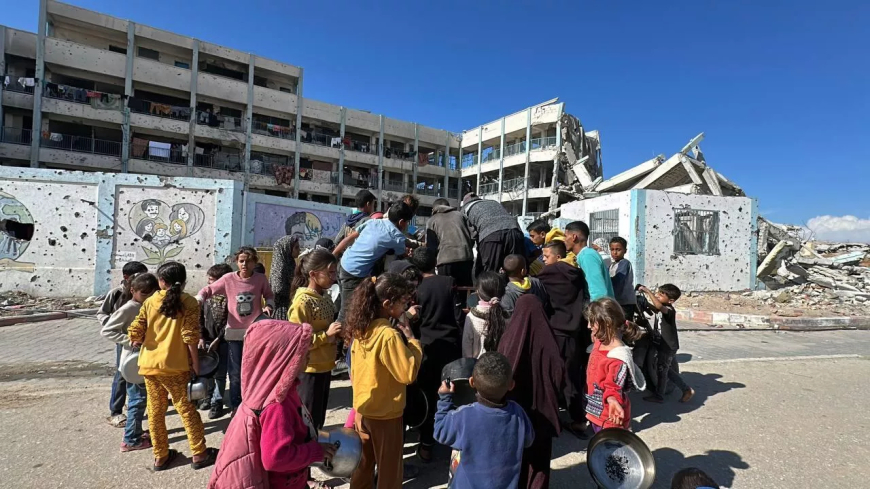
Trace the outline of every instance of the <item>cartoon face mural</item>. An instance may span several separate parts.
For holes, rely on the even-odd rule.
[[[196,204],[184,203],[176,204],[171,206],[161,201],[153,199],[147,199],[132,206],[130,211],[129,218],[130,227],[143,242],[142,248],[148,258],[141,262],[147,265],[158,265],[180,254],[184,248],[183,240],[199,232],[204,222],[204,212]]]
[[[322,237],[322,227],[320,219],[315,215],[309,212],[297,212],[286,219],[285,224],[285,233],[289,236],[298,236],[301,248],[313,248],[318,240]]]
[[[295,235],[299,237],[301,248],[313,248],[317,240],[322,237],[334,238],[345,221],[347,214],[341,211],[310,209],[303,206],[287,206],[263,203],[257,203],[253,211],[254,219],[253,234],[254,242],[258,246],[272,246],[277,240],[286,235]]]
[[[0,191],[0,272],[11,270],[30,272],[34,271],[35,264],[18,261],[26,250],[33,236],[34,228],[33,218],[27,208],[13,196],[4,192]]]

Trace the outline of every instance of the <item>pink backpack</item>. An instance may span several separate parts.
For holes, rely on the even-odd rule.
[[[260,450],[261,428],[259,417],[259,413],[253,411],[243,403],[231,421],[225,436],[213,471],[208,484],[208,489],[269,489],[269,479],[267,471],[263,467]]]

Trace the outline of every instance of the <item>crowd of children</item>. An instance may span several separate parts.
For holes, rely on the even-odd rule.
[[[553,440],[564,428],[581,437],[605,428],[631,429],[630,390],[650,391],[645,400],[663,403],[670,382],[682,390],[682,403],[695,393],[681,378],[674,356],[679,348],[673,304],[680,296],[679,287],[665,283],[654,292],[634,282],[631,265],[625,258],[628,243],[621,236],[610,239],[608,265],[596,248],[588,247],[589,227],[578,220],[559,230],[542,221],[531,222],[525,242],[515,220],[474,195],[465,196],[460,210],[438,201],[438,217],[425,232],[409,234],[418,201],[407,195],[381,216],[374,216],[373,194],[363,191],[357,198],[358,212],[349,218],[334,242],[302,250],[298,238],[284,237],[276,243],[271,280],[258,271],[258,251],[242,246],[232,258],[237,268],[217,264],[207,271],[208,283],[195,297],[185,294],[186,270],[179,262],[166,262],[151,276],[144,265],[132,261],[123,268],[123,283],[107,297],[100,314],[103,336],[117,344],[119,362],[138,349],[142,385],[125,385],[118,374],[113,382],[109,422],[125,428],[121,451],[153,448],[155,472],[167,468],[178,453],[169,449],[164,419],[170,397],[188,435],[194,469],[217,464],[208,487],[305,487],[312,483],[307,466],[333,456],[334,446],[318,443],[317,431],[325,425],[333,367],[344,357],[350,366],[353,407],[347,424],[361,436],[362,458],[350,481],[351,488],[400,488],[405,475],[403,461],[406,407],[410,387],[423,393],[428,405],[413,406],[428,413],[419,425],[418,458],[428,463],[435,444],[451,446],[451,487],[548,487]],[[453,385],[441,379],[443,367],[462,357],[477,360],[469,384],[476,390],[476,403],[458,407],[453,403]],[[186,383],[199,372],[199,355],[217,356],[214,391],[196,406],[187,398]],[[220,451],[207,447],[197,406],[217,420],[230,408],[232,417]],[[340,300],[333,301],[328,292],[337,283]],[[126,394],[127,416],[122,418],[122,392]],[[150,431],[141,430],[146,408]]]

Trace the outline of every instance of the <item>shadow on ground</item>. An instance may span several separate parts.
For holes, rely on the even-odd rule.
[[[709,398],[732,390],[746,387],[744,383],[732,382],[721,382],[722,375],[714,373],[705,374],[683,371],[681,375],[684,381],[695,390],[695,395],[689,402],[685,403],[678,402],[681,392],[674,392],[665,397],[665,401],[662,405],[642,400],[645,394],[634,392],[631,397],[632,405],[632,430],[639,434],[646,430],[663,423],[674,423],[679,421],[682,415],[696,410],[705,404]]]

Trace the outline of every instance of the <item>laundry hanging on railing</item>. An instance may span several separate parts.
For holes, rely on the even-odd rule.
[[[164,143],[160,142],[150,141],[148,145],[149,156],[153,157],[166,158],[168,159],[170,156],[171,143]]]
[[[133,138],[132,143],[132,153],[133,157],[143,157],[145,152],[148,147],[148,141],[144,139],[140,138]]]
[[[191,111],[190,107],[171,106],[170,111],[171,116],[177,118],[185,119],[190,117]]]
[[[19,77],[16,81],[21,88],[34,87],[35,85],[35,79],[28,77]],[[4,87],[8,87],[13,82],[13,78],[7,75],[3,80]]]
[[[425,166],[429,164],[429,155],[432,153],[428,154],[419,153],[417,158],[418,162],[418,166],[421,167]]]
[[[63,136],[61,134],[57,133],[50,133],[49,139],[52,141],[56,142],[60,142],[63,140]]]
[[[292,185],[294,177],[294,167],[288,166],[277,166],[274,171],[276,182],[279,185]],[[301,174],[301,168],[300,170],[300,176]]]
[[[161,115],[168,116],[171,114],[172,106],[165,104],[160,104],[152,102],[150,108],[150,113],[156,115],[160,116]]]

